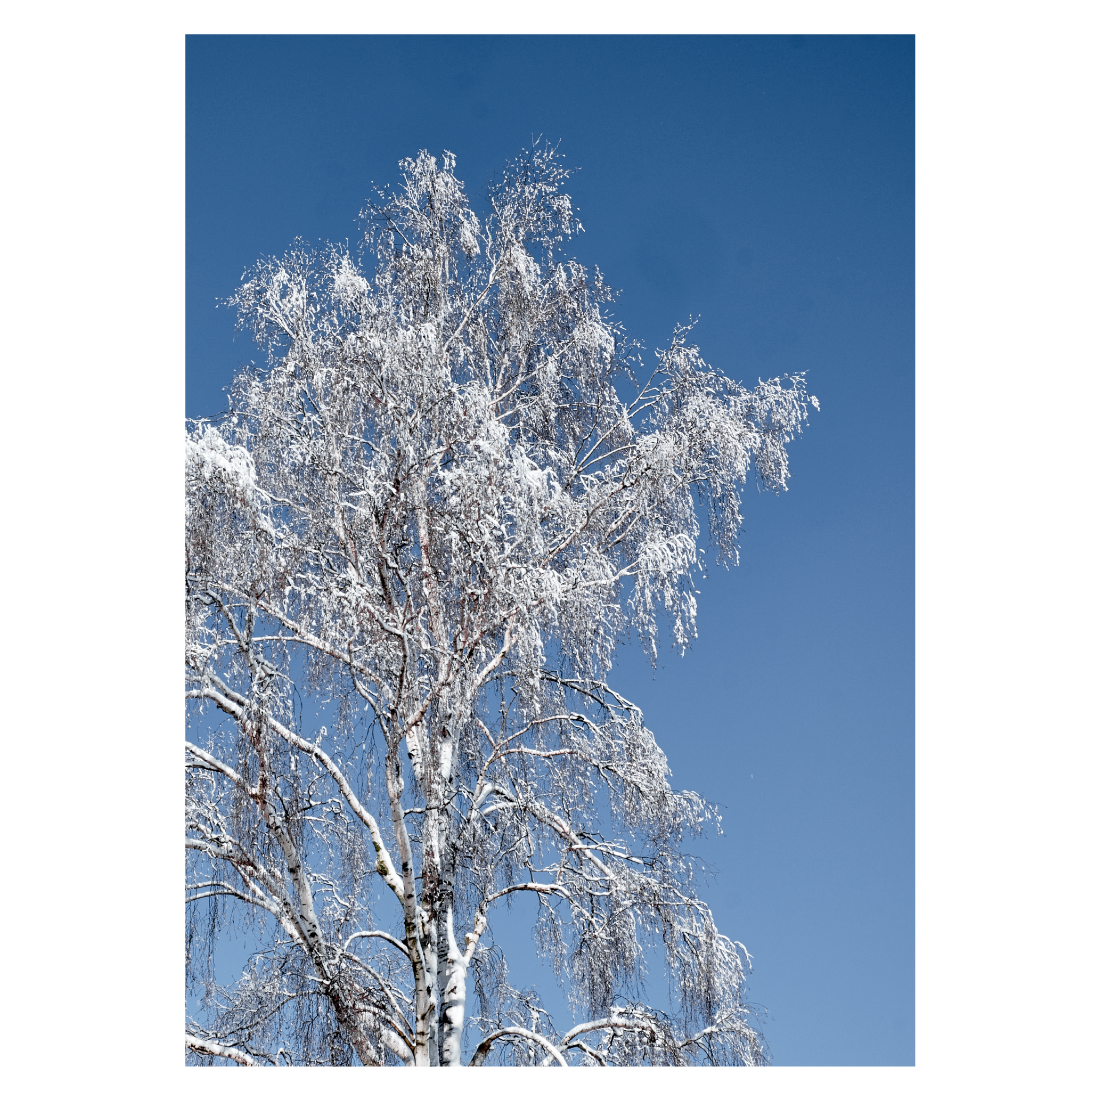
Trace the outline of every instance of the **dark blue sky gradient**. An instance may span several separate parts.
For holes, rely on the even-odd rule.
[[[749,998],[770,1010],[762,1025],[776,1064],[912,1064],[914,1059],[914,762],[913,719],[914,45],[912,37],[189,37],[187,48],[187,413],[216,415],[233,372],[256,351],[214,300],[232,294],[244,268],[262,255],[282,252],[294,237],[351,240],[371,182],[395,183],[400,157],[451,149],[476,207],[487,178],[541,133],[581,168],[569,186],[585,230],[571,250],[623,291],[615,315],[650,349],[664,345],[675,323],[701,316],[695,336],[707,361],[743,382],[804,369],[822,406],[791,450],[794,478],[780,499],[746,490],[741,566],[700,581],[699,640],[685,659],[666,654],[655,672],[629,647],[613,682],[640,704],[670,759],[676,785],[695,789],[724,807],[724,837],[690,846],[719,871],[706,893],[724,932],[744,942],[756,960]],[[512,981],[547,981],[516,958]]]

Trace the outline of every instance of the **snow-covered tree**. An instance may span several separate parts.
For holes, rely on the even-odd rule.
[[[697,893],[681,841],[718,821],[701,796],[672,788],[668,763],[637,708],[606,682],[617,646],[632,633],[655,658],[659,623],[680,651],[694,638],[701,509],[709,520],[709,555],[719,564],[736,560],[740,492],[751,472],[768,489],[787,485],[787,445],[814,404],[800,375],[744,387],[706,365],[683,327],[649,363],[608,317],[603,278],[562,254],[563,241],[581,228],[562,187],[568,175],[554,149],[536,144],[491,185],[482,218],[471,209],[449,154],[402,161],[402,185],[365,209],[362,251],[297,242],[283,258],[259,261],[230,301],[268,355],[264,366],[237,377],[224,418],[191,423],[187,434],[186,671],[190,737],[185,749],[189,980],[204,991],[205,1011],[186,1023],[188,1061],[231,1060],[243,1065],[761,1064],[767,1053],[743,999],[748,954],[720,931]],[[557,1026],[534,991],[512,988],[493,918],[525,895],[536,913],[533,947],[551,960],[579,1023]],[[243,916],[261,945],[230,988],[215,985],[210,961],[221,928]],[[660,1010],[645,1003],[658,984]]]

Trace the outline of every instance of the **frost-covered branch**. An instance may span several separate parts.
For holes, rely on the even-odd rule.
[[[242,1066],[254,1066],[258,1064],[252,1056],[241,1050],[231,1047],[224,1046],[211,1040],[204,1039],[186,1032],[185,1037],[185,1046],[199,1054],[228,1059],[233,1061]]]
[[[498,1029],[484,1038],[475,1051],[470,1063],[471,1067],[483,1065],[491,1047],[494,1042],[506,1036],[519,1036],[546,1048],[550,1053],[550,1057],[561,1065],[567,1067],[568,1065],[555,1045],[545,1037],[537,1033],[521,1027],[512,1026]]]

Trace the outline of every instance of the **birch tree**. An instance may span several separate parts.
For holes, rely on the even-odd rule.
[[[361,247],[293,245],[285,256],[258,261],[230,302],[267,357],[235,380],[225,417],[189,423],[186,441],[186,829],[189,974],[207,1009],[186,1023],[187,1060],[204,1065],[753,1065],[767,1060],[744,995],[749,955],[717,929],[681,844],[719,820],[703,797],[672,787],[667,759],[635,706],[609,683],[616,647],[633,635],[655,660],[659,633],[681,652],[695,636],[696,578],[705,561],[736,562],[741,492],[750,476],[771,491],[787,487],[789,444],[814,402],[798,374],[744,387],[706,364],[683,326],[648,360],[608,316],[609,287],[562,251],[578,224],[556,150],[535,144],[490,187],[480,217],[468,202],[451,154],[403,160],[401,181],[364,209]],[[514,988],[493,924],[512,905],[534,914],[533,948],[551,962],[577,1021],[554,1020],[535,991]],[[261,944],[236,983],[219,987],[209,965],[220,933],[242,920]]]

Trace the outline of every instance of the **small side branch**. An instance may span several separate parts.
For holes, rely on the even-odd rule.
[[[258,1065],[257,1061],[249,1054],[237,1048],[225,1046],[211,1040],[201,1038],[190,1033],[185,1033],[185,1046],[199,1054],[207,1055],[229,1059],[243,1066],[254,1066]]]
[[[352,942],[359,938],[379,938],[384,940],[392,945],[402,952],[407,957],[409,957],[409,951],[405,944],[386,932],[378,930],[372,930],[368,931],[361,931],[349,936],[343,947],[343,953],[347,953]]]
[[[485,1038],[477,1048],[470,1062],[470,1066],[482,1066],[493,1043],[498,1039],[508,1035],[514,1035],[534,1041],[548,1050],[561,1066],[569,1068],[557,1047],[545,1037],[535,1032],[519,1027],[512,1026],[503,1028],[493,1032]]]

